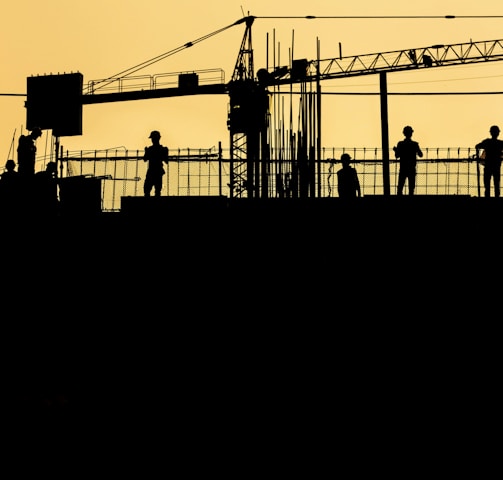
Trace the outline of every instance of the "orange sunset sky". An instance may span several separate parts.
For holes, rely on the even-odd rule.
[[[9,2],[2,7],[4,21],[0,34],[2,72],[0,91],[1,119],[0,138],[1,166],[9,158],[16,158],[15,149],[19,135],[26,129],[26,110],[24,106],[27,76],[77,72],[83,73],[85,87],[89,81],[106,78],[208,35],[207,39],[167,57],[135,75],[223,69],[226,81],[230,80],[245,29],[244,24],[235,25],[215,35],[209,35],[230,25],[245,15],[257,16],[253,26],[255,71],[267,64],[267,47],[274,49],[282,64],[287,64],[291,50],[294,58],[316,59],[318,40],[322,59],[338,57],[340,44],[343,56],[357,55],[485,40],[496,40],[503,36],[502,5],[495,0],[475,2],[426,0],[421,2],[385,1],[297,1],[229,0],[169,2],[162,0],[89,0],[85,2],[69,2],[65,0]],[[474,92],[502,92],[503,61],[435,68],[427,70],[389,73],[388,92],[472,92],[464,95],[417,95],[388,97],[390,145],[402,138],[402,127],[408,123],[414,127],[414,136],[423,148],[446,147],[471,147],[488,135],[490,125],[498,124],[503,128],[503,95],[473,95]],[[153,128],[161,131],[163,143],[173,148],[210,148],[221,142],[225,149],[229,146],[227,119],[228,97],[224,95],[197,95],[199,96],[142,100],[83,106],[83,135],[63,137],[60,142],[66,150],[90,150],[120,147],[131,150],[142,149],[149,144],[148,135]],[[324,147],[381,147],[379,96],[375,95],[328,95],[323,97],[322,143]],[[368,75],[329,81],[321,86],[325,92],[379,93],[379,75]],[[50,130],[37,143],[39,154],[50,154]],[[331,18],[304,19],[306,15]],[[456,15],[456,19],[444,19],[444,15]]]

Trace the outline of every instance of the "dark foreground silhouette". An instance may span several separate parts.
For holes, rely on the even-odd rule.
[[[200,199],[141,199],[142,208],[127,204],[121,213],[94,217],[69,216],[3,225],[3,301],[4,416],[13,426],[7,448],[23,452],[33,460],[36,451],[51,461],[51,471],[71,459],[70,472],[104,464],[113,471],[158,470],[169,456],[171,467],[214,470],[265,460],[264,451],[294,456],[328,453],[327,430],[342,437],[343,450],[356,462],[363,451],[375,452],[384,431],[402,432],[397,451],[410,452],[411,442],[419,445],[416,433],[442,430],[441,438],[429,437],[428,448],[445,446],[446,436],[466,440],[467,416],[476,400],[492,398],[480,389],[494,374],[497,335],[493,331],[494,308],[483,300],[494,294],[485,279],[502,266],[495,260],[488,266],[479,256],[487,242],[498,234],[491,219],[502,209],[499,199],[436,198],[404,197],[400,199],[362,198],[346,210],[340,202],[248,202],[232,205]],[[402,440],[412,429],[414,436],[403,450]],[[489,410],[477,409],[477,421]],[[152,230],[152,222],[164,228]]]

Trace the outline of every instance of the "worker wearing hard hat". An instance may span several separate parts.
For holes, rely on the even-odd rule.
[[[161,135],[159,131],[155,130],[150,133],[149,138],[151,139],[152,145],[145,148],[144,161],[148,162],[148,166],[144,183],[144,196],[149,197],[153,187],[155,196],[160,196],[162,188],[162,179],[165,171],[163,163],[168,163],[169,151],[168,147],[161,145],[160,142]]]
[[[34,127],[31,131],[29,135],[21,135],[18,142],[17,154],[18,156],[18,171],[20,175],[26,176],[35,175],[35,164],[37,147],[35,142],[42,134],[42,130],[38,127]]]

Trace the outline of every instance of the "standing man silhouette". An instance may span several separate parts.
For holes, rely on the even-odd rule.
[[[18,173],[24,177],[36,174],[35,173],[35,162],[37,149],[35,141],[42,135],[42,130],[38,127],[34,127],[31,131],[29,135],[21,135],[19,138],[17,151],[18,157]]]
[[[160,138],[161,136],[159,131],[154,130],[150,134],[149,138],[151,139],[152,145],[145,148],[144,161],[148,162],[148,166],[144,183],[144,196],[149,197],[153,187],[155,196],[160,196],[162,188],[162,179],[165,172],[163,165],[163,163],[168,164],[169,148],[160,144]]]
[[[13,208],[17,208],[17,203],[20,197],[20,191],[19,174],[16,170],[16,162],[12,159],[7,159],[5,166],[5,171],[0,176],[0,208],[6,207],[9,212]]]
[[[350,165],[351,156],[347,153],[342,153],[341,158],[342,168],[337,171],[338,187],[338,195],[340,198],[347,199],[361,197],[361,190],[358,175],[356,169]]]
[[[0,176],[0,184],[2,187],[10,190],[18,187],[19,178],[19,174],[16,170],[16,162],[12,159],[7,159],[4,172]]]
[[[408,191],[409,195],[414,195],[416,174],[416,169],[417,157],[423,157],[423,153],[418,143],[412,139],[413,130],[411,126],[405,126],[403,129],[404,139],[398,142],[396,146],[393,149],[395,153],[395,158],[400,160],[399,172],[398,177],[397,195],[402,196],[405,181],[408,180]]]
[[[495,197],[500,197],[500,178],[503,149],[503,140],[498,139],[500,131],[499,127],[496,125],[492,125],[489,130],[491,137],[485,139],[478,143],[475,147],[477,151],[477,159],[479,156],[479,150],[483,149],[485,153],[483,179],[485,190],[485,197],[490,197],[491,179],[493,180]]]

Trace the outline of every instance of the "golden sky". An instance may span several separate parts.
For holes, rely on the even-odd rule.
[[[287,64],[291,49],[295,58],[317,59],[317,41],[323,58],[338,58],[340,43],[343,56],[367,54],[431,46],[499,39],[503,37],[503,18],[494,18],[503,13],[499,0],[404,2],[400,0],[343,2],[335,0],[288,1],[240,0],[187,0],[180,2],[161,0],[89,0],[82,2],[63,0],[26,0],[22,2],[3,2],[0,35],[2,74],[0,82],[1,122],[0,137],[1,167],[9,157],[16,159],[15,149],[19,135],[26,130],[25,98],[6,94],[25,94],[29,76],[79,72],[84,76],[84,86],[92,80],[106,78],[207,36],[204,40],[136,73],[141,75],[223,69],[226,81],[230,80],[245,29],[244,24],[236,25],[213,36],[209,35],[232,24],[244,15],[257,16],[252,28],[255,71],[267,64],[267,42],[281,59],[280,64]],[[227,120],[228,99],[227,95],[200,95],[189,97],[142,100],[83,106],[83,135],[61,137],[64,150],[89,150],[123,147],[129,150],[141,150],[149,144],[148,135],[153,128],[161,131],[161,142],[172,148],[209,148],[221,142],[224,149],[229,147]],[[423,148],[470,147],[488,135],[491,124],[503,125],[503,95],[484,95],[414,96],[389,96],[389,138],[391,146],[401,139],[404,124],[414,126],[414,137]],[[334,96],[323,96],[322,143],[324,147],[381,147],[379,96]],[[493,62],[390,73],[387,77],[388,92],[502,92],[503,62]],[[322,88],[328,92],[379,92],[379,75],[368,75],[327,82]],[[312,20],[288,18],[308,15],[332,17],[357,16],[375,17],[396,16],[418,17],[451,15],[486,18],[320,18]],[[50,131],[46,131],[37,143],[39,154],[50,154]]]

